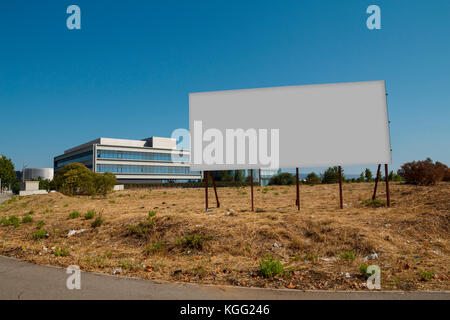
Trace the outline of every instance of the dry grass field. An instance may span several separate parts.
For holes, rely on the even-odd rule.
[[[384,290],[450,290],[450,183],[441,183],[436,186],[416,186],[392,183],[391,188],[392,208],[365,205],[362,201],[371,198],[373,183],[344,184],[344,210],[338,209],[338,185],[301,186],[301,212],[295,209],[295,186],[255,187],[255,212],[250,211],[250,188],[218,188],[222,207],[204,211],[204,189],[152,189],[128,190],[112,193],[105,198],[69,197],[57,193],[19,198],[0,205],[0,219],[4,220],[14,215],[22,221],[17,227],[0,225],[0,254],[40,264],[63,266],[78,265],[84,270],[174,281],[280,288],[366,290],[364,275],[359,271],[362,264],[378,265],[381,269],[381,285]],[[284,267],[284,272],[274,277],[263,277],[258,272],[261,260],[269,254],[280,260]],[[384,183],[380,183],[378,198],[384,200]],[[95,210],[95,217],[87,220],[84,215],[90,210]],[[94,228],[91,224],[100,216],[104,223]],[[85,229],[85,231],[68,237],[68,231]],[[210,204],[215,207],[214,194],[210,188]],[[364,258],[374,253],[378,254],[376,258],[366,262]],[[157,213],[149,218],[151,211]]]

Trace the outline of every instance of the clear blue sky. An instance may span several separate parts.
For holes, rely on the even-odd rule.
[[[12,158],[18,170],[25,159],[29,167],[53,167],[53,157],[68,148],[102,136],[107,137],[138,139],[150,136],[169,136],[174,128],[188,128],[188,93],[202,91],[385,79],[387,83],[393,162],[393,168],[397,170],[402,163],[429,157],[450,164],[450,0],[416,1],[347,0],[343,1],[250,1],[244,0],[210,1],[46,1],[0,1],[0,107],[1,115],[0,153]],[[366,7],[375,3],[381,7],[382,29],[373,31],[366,29]],[[81,7],[82,30],[67,30],[66,25],[66,7],[75,3]],[[346,173],[361,173],[361,167],[344,168]],[[320,127],[320,119],[301,119],[300,121],[316,121]]]

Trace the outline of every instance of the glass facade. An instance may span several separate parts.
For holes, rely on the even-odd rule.
[[[112,159],[135,160],[149,160],[156,161],[179,162],[189,162],[189,155],[175,154],[167,153],[145,152],[123,151],[105,150],[97,150],[97,159]]]
[[[55,167],[58,168],[62,167],[67,164],[78,162],[82,162],[88,160],[92,160],[93,156],[93,152],[91,151],[87,151],[89,152],[86,152],[79,154],[60,160],[55,161]]]
[[[183,175],[198,174],[201,172],[195,171],[190,171],[189,167],[179,166],[159,166],[137,165],[132,165],[110,164],[98,164],[97,167],[97,171],[102,173],[107,172],[115,173],[146,174],[172,174]]]

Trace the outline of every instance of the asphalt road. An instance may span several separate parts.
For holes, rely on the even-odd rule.
[[[0,256],[0,299],[14,300],[21,299],[49,299],[54,300],[77,299],[166,299],[174,300],[197,299],[207,299],[256,300],[260,299],[269,300],[318,300],[337,299],[342,300],[367,299],[371,300],[388,299],[401,300],[422,299],[441,299],[450,300],[450,291],[442,292],[411,292],[407,293],[396,291],[383,292],[379,291],[304,291],[284,289],[240,288],[242,287],[200,285],[185,283],[173,283],[161,281],[154,281],[84,272],[81,273],[81,289],[67,289],[66,280],[71,274],[67,274],[65,269],[22,262],[12,258]]]

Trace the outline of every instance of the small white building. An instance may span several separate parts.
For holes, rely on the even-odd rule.
[[[25,196],[37,194],[45,194],[49,193],[45,190],[39,190],[39,181],[24,181],[21,185],[21,189],[19,192],[19,196]]]

